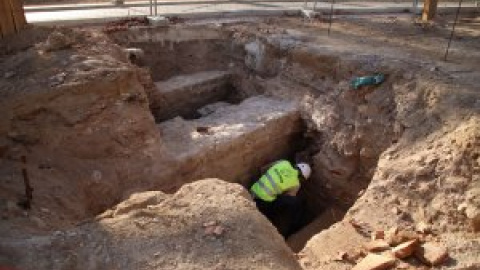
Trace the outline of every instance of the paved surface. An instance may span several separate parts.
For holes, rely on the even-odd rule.
[[[305,7],[303,1],[268,0],[260,2],[248,1],[223,1],[219,0],[215,1],[158,1],[158,15],[191,17],[226,16],[270,15],[293,14],[298,14],[301,9]],[[150,8],[147,0],[146,2],[138,2],[128,3],[123,6],[115,6],[108,4],[62,5],[27,7],[26,12],[27,22],[35,24],[52,25],[67,24],[90,23],[95,23],[136,16],[150,15]],[[413,12],[413,3],[371,2],[348,2],[335,5],[335,12],[361,14],[362,13],[396,13],[408,11]],[[441,3],[439,6],[439,12],[453,12],[456,8],[458,4],[454,3]],[[330,11],[330,4],[327,2],[318,2],[316,8],[320,11]],[[463,12],[467,11],[478,10],[472,2],[464,5]],[[307,7],[313,7],[313,2],[308,2]],[[417,11],[421,11],[421,5],[420,3]]]

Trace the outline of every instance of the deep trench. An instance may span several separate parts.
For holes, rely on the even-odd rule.
[[[165,37],[169,34],[162,31],[147,33],[148,39],[136,40],[131,36],[119,34],[113,37],[118,43],[125,47],[141,48],[145,54],[143,59],[135,59],[136,64],[150,69],[152,81],[167,81],[176,76],[211,70],[226,70],[234,64],[238,66],[244,65],[242,60],[244,56],[243,47],[233,43],[221,36],[210,39],[204,39],[196,37],[185,38],[181,41],[172,41]],[[303,184],[297,196],[303,203],[304,207],[301,219],[301,227],[294,233],[288,236],[285,240],[294,252],[299,252],[310,238],[336,222],[341,220],[351,204],[340,204],[329,196],[328,192],[322,185],[322,179],[315,175]],[[209,113],[201,110],[207,106],[220,103],[224,106],[237,105],[249,97],[256,95],[249,89],[242,89],[234,77],[228,79],[226,83],[221,83],[210,87],[219,93],[199,102],[187,103],[177,112],[156,112],[152,105],[152,113],[159,124],[177,117],[181,117],[185,120],[196,120],[209,115],[214,109]],[[293,140],[281,142],[283,144],[288,144],[288,150],[280,157],[271,158],[270,162],[280,158],[295,162],[311,162],[311,156],[318,150],[316,145],[317,137],[307,134],[305,124],[301,123],[300,129]],[[256,164],[256,169],[246,172],[250,181],[240,183],[247,189],[262,175],[261,168],[267,164]],[[290,217],[279,211],[277,215],[270,220],[279,231],[284,231]],[[196,132],[208,134],[208,127],[197,127]],[[204,96],[201,92],[199,96]],[[143,33],[143,37],[147,36]]]

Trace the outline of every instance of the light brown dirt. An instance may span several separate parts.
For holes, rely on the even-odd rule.
[[[174,196],[154,192],[136,194],[134,198],[126,200],[113,211],[108,211],[94,221],[67,231],[57,232],[48,236],[33,237],[16,243],[9,242],[0,244],[5,255],[21,269],[166,269],[301,269],[297,261],[273,226],[256,209],[248,194],[243,187],[216,179],[210,179],[183,186]],[[212,233],[208,228],[212,226],[221,227]],[[144,203],[138,203],[141,197]]]

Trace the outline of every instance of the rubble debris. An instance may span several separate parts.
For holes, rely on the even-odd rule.
[[[58,31],[53,31],[48,37],[46,41],[42,44],[40,46],[44,51],[49,52],[56,51],[64,49],[71,47],[74,42],[74,40],[68,36]]]
[[[416,232],[424,234],[430,233],[431,231],[431,226],[425,222],[423,221],[421,222],[419,222],[415,227]]]
[[[334,261],[344,261],[348,260],[348,253],[346,252],[338,252],[337,256],[334,259]]]
[[[149,25],[149,20],[145,17],[134,17],[132,18],[124,19],[108,23],[103,29],[104,33],[111,33],[120,31],[124,31],[131,27],[145,26]]]
[[[392,251],[396,258],[403,259],[408,257],[413,254],[419,243],[420,242],[416,239],[414,239],[401,244],[393,248]]]
[[[433,243],[427,242],[420,246],[415,250],[415,256],[420,260],[426,264],[430,266],[437,266],[443,263],[448,257],[448,252],[447,248]]]
[[[470,205],[466,208],[465,213],[466,215],[469,220],[471,225],[474,232],[479,232],[480,230],[480,207]]]
[[[204,229],[204,234],[206,235],[221,236],[224,234],[225,230],[225,229],[223,226],[219,225],[217,221],[210,221],[208,222],[207,222],[202,225]]]
[[[373,240],[375,241],[371,241],[366,244],[365,243],[365,247],[368,251],[375,252],[384,251],[390,249],[390,245],[384,240]]]
[[[416,233],[412,231],[399,230],[397,227],[393,227],[388,231],[386,233],[385,240],[392,246],[396,246],[410,240],[419,240],[420,236]]]
[[[374,240],[385,239],[385,232],[383,231],[374,231],[371,236],[371,239]]]
[[[351,269],[354,270],[383,270],[388,269],[393,266],[396,262],[394,258],[387,256],[374,254],[370,253],[362,260],[356,265]]]
[[[216,226],[214,230],[213,231],[214,234],[218,236],[222,235],[224,232],[224,227],[220,226]]]
[[[398,215],[402,213],[402,211],[397,207],[393,207],[391,211],[393,214]]]
[[[411,270],[410,266],[411,265],[402,261],[400,261],[396,266],[397,269],[408,269],[410,268]]]
[[[368,226],[368,224],[361,222],[359,222],[353,219],[350,219],[349,222],[352,227],[354,227],[357,232],[363,235],[369,236],[368,235],[370,234],[371,230]]]

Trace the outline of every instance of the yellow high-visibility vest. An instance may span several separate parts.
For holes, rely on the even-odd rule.
[[[267,170],[267,171],[249,190],[257,197],[265,201],[270,202],[274,201],[278,195],[279,195],[290,189],[300,187],[299,171],[293,167],[289,161],[285,160],[280,160]]]

